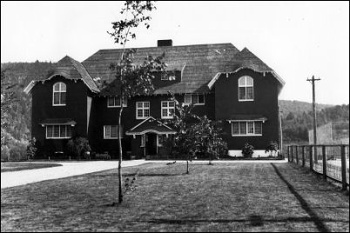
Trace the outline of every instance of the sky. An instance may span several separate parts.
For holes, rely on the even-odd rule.
[[[284,79],[286,83],[279,97],[279,99],[312,102],[312,85],[306,80],[313,76],[322,79],[316,83],[316,102],[324,104],[349,104],[349,2],[313,2],[241,2],[198,1],[194,2],[156,2],[157,9],[151,13],[151,26],[148,30],[139,27],[136,31],[136,40],[129,41],[126,47],[150,47],[155,46],[158,39],[173,39],[173,45],[205,44],[216,43],[231,43],[241,51],[245,46],[262,60]],[[111,23],[120,19],[120,12],[123,2],[53,2],[49,1],[37,2],[29,2],[1,1],[1,62],[20,62],[49,61],[56,62],[67,55],[81,62],[100,49],[120,48],[106,32],[112,30]]]

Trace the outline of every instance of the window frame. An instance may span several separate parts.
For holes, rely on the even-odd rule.
[[[68,139],[72,138],[72,127],[71,125],[63,125],[58,124],[56,125],[50,124],[45,126],[45,139]],[[48,134],[48,127],[52,127],[52,136],[49,137]],[[65,136],[62,137],[61,134],[61,127],[64,127],[65,129]],[[55,125],[56,127],[58,126],[59,128],[58,132],[58,136],[54,136],[55,132],[54,127],[55,129]],[[69,134],[68,127],[71,127],[70,130],[70,136]]]
[[[200,94],[194,93],[196,94],[185,94],[184,97],[184,105],[190,105],[192,103],[193,105],[198,106],[198,105],[201,106],[205,105],[205,96],[204,94]],[[198,102],[199,100],[199,96],[203,96],[203,103],[195,103],[193,104],[193,96],[197,96],[198,98]],[[187,98],[190,97],[189,100],[190,98],[190,102],[186,102],[186,96]]]
[[[114,96],[114,97],[107,97],[107,108],[121,108],[121,100],[123,99],[118,96]],[[125,99],[123,103],[123,108],[127,107],[127,99]],[[108,100],[112,99],[113,98],[113,105],[109,105],[110,101]],[[118,99],[119,99],[119,105],[116,104]]]
[[[150,112],[150,101],[137,101],[136,104],[136,119],[138,120],[142,120],[146,119],[151,115]],[[138,116],[138,110],[142,110],[142,116]],[[148,116],[145,116],[145,110],[148,110],[149,113]],[[142,107],[139,107],[138,104],[141,103],[142,105]],[[148,107],[145,107],[145,103],[148,103]]]
[[[119,125],[103,125],[103,139],[109,140],[112,139],[112,140],[115,139],[119,139]],[[112,127],[117,127],[116,136],[117,137],[112,137]],[[106,135],[107,129],[105,128],[110,127],[110,136],[108,135]],[[123,140],[123,128],[122,126],[120,127],[122,132],[121,133],[121,137]]]
[[[259,136],[263,136],[262,130],[262,125],[263,121],[249,120],[243,120],[241,121],[233,121],[229,124],[231,124],[231,136],[234,137],[241,137]],[[238,124],[238,134],[234,134],[234,125],[235,123]],[[245,133],[241,133],[241,125],[244,124],[246,125],[244,127]],[[250,131],[249,124],[250,124],[253,123],[253,132]],[[261,133],[256,133],[258,127],[260,127]]]
[[[173,110],[175,114],[175,103],[174,101],[161,101],[161,119],[173,119],[174,117],[174,115],[171,115],[170,109],[171,110]],[[167,114],[165,117],[163,114],[163,110],[167,110]],[[167,106],[165,107],[163,107],[163,103],[167,103]],[[174,105],[173,107],[170,107],[170,103],[173,103]]]
[[[57,82],[53,85],[52,100],[52,106],[66,106],[67,98],[67,85],[63,82]],[[58,97],[59,103],[57,104],[55,104],[55,93],[58,93],[59,99]],[[62,101],[62,93],[65,93],[65,103],[60,103],[64,101]],[[58,84],[59,85],[58,88],[59,86],[58,90],[55,90],[55,88]],[[62,90],[63,88],[64,86],[64,90]]]
[[[241,77],[238,79],[238,101],[241,102],[245,102],[254,101],[255,96],[254,93],[254,79],[250,76],[246,75]],[[252,98],[249,99],[247,98],[248,88],[252,88]],[[245,97],[243,98],[241,98],[241,88],[244,88]],[[244,79],[244,84],[240,84],[240,80],[241,80]],[[250,80],[252,81],[252,85],[251,83],[250,85],[248,80]]]

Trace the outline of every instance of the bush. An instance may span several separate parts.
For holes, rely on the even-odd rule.
[[[91,151],[91,148],[87,139],[82,137],[76,137],[78,138],[70,139],[67,144],[67,149],[68,153],[73,159],[77,159],[79,160],[83,158],[84,159],[90,159],[90,155],[87,155],[89,154],[85,152]]]
[[[10,155],[10,151],[8,147],[9,146],[1,146],[1,161],[8,161]]]
[[[34,138],[29,141],[29,145],[27,147],[27,156],[28,160],[30,159],[34,159],[37,151],[36,142],[36,141],[35,137],[32,137]]]
[[[10,144],[10,160],[12,161],[16,161],[27,160],[27,156],[26,151],[27,147],[27,143],[22,141],[15,141]]]
[[[251,158],[254,152],[254,147],[248,143],[246,143],[243,148],[242,151],[243,156],[246,158]]]
[[[271,141],[269,145],[267,146],[265,151],[266,153],[269,152],[269,156],[272,157],[277,157],[278,153],[278,143],[274,141]]]

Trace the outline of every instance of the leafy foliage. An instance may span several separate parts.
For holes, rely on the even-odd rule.
[[[37,151],[36,140],[34,136],[30,141],[29,139],[29,143],[27,147],[27,158],[30,159],[34,159]]]
[[[70,154],[73,157],[71,158],[79,159],[83,158],[84,159],[90,159],[86,153],[84,152],[90,152],[91,150],[91,148],[87,139],[82,137],[75,137],[77,138],[70,139],[67,144],[67,149]]]
[[[251,158],[254,152],[254,147],[248,143],[245,143],[244,147],[242,149],[242,153],[245,158]]]
[[[265,151],[266,153],[269,152],[270,154],[270,156],[276,156],[276,154],[278,151],[278,143],[275,141],[271,141],[269,145],[267,147]]]

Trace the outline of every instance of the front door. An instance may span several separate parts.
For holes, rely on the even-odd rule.
[[[149,133],[147,134],[146,135],[146,155],[156,155],[157,153],[157,134],[153,133]]]

